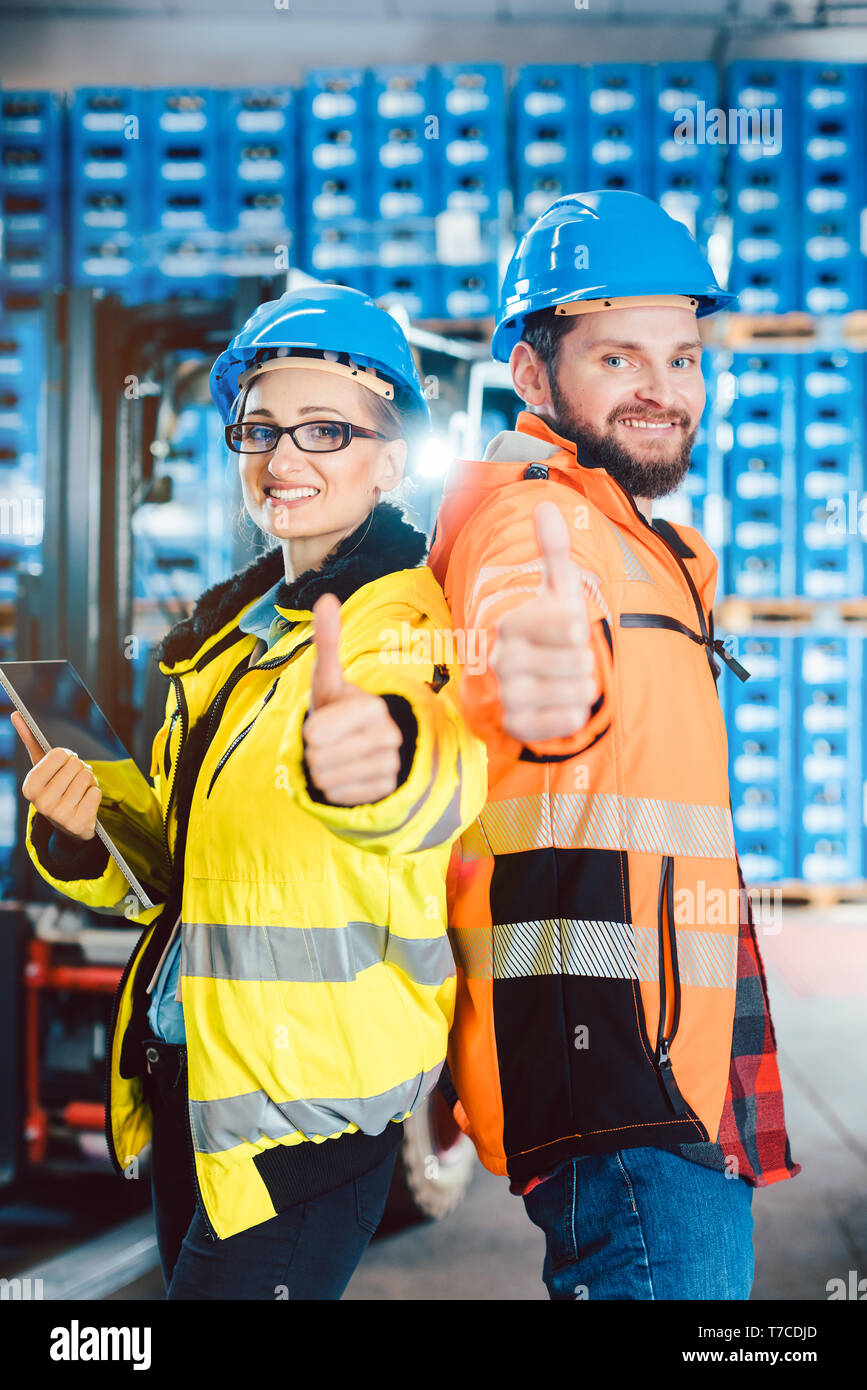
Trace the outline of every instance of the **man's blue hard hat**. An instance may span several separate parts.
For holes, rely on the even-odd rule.
[[[347,355],[361,368],[371,367],[394,386],[394,402],[399,410],[415,416],[417,425],[429,426],[430,412],[407,339],[397,320],[365,293],[348,287],[323,284],[307,286],[286,292],[280,298],[261,304],[214,363],[209,376],[210,392],[225,424],[232,423],[232,412],[239,393],[239,377],[257,363],[296,350],[301,353]]]
[[[572,301],[681,294],[698,299],[697,318],[737,304],[737,296],[720,288],[706,259],[686,227],[665,212],[659,204],[642,194],[620,190],[600,190],[563,196],[553,203],[531,226],[516,247],[505,274],[491,350],[494,359],[508,362],[513,346],[521,339],[526,314]]]

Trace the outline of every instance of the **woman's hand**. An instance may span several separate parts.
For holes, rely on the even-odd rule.
[[[16,711],[9,717],[29,753],[33,766],[22,781],[22,792],[51,825],[73,837],[85,841],[94,839],[96,820],[102,794],[91,768],[69,749],[57,747],[44,753],[20,713]]]
[[[325,594],[314,605],[314,636],[316,651],[309,714],[303,725],[305,756],[312,781],[331,804],[351,806],[379,800],[397,789],[402,732],[392,719],[384,700],[345,681],[339,656],[340,604],[335,595]]]

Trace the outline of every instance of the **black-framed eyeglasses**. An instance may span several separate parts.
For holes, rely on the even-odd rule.
[[[346,448],[353,437],[387,439],[385,434],[344,421],[326,420],[312,420],[297,425],[284,427],[253,421],[227,425],[224,432],[227,445],[232,451],[240,453],[255,453],[270,452],[277,448],[282,435],[288,434],[297,448],[306,452],[331,452]]]

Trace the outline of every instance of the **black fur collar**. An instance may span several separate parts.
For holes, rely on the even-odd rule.
[[[194,655],[204,642],[253,600],[261,596],[282,577],[276,600],[281,607],[309,610],[322,592],[333,592],[343,602],[362,585],[397,570],[420,565],[427,552],[426,536],[406,521],[401,510],[393,504],[380,502],[369,517],[327,556],[321,568],[307,570],[289,584],[285,579],[282,547],[276,545],[225,580],[219,582],[200,594],[191,615],[173,626],[155,647],[155,658],[169,666]]]

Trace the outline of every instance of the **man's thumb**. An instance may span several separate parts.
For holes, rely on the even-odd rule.
[[[553,501],[538,503],[534,510],[536,534],[542,560],[542,587],[555,597],[566,601],[575,599],[580,594],[580,586],[570,552],[569,530],[560,510]]]
[[[315,658],[311,690],[311,709],[315,710],[341,697],[346,684],[339,656],[339,644],[341,628],[341,604],[334,594],[325,594],[318,599],[313,608],[314,627]]]

